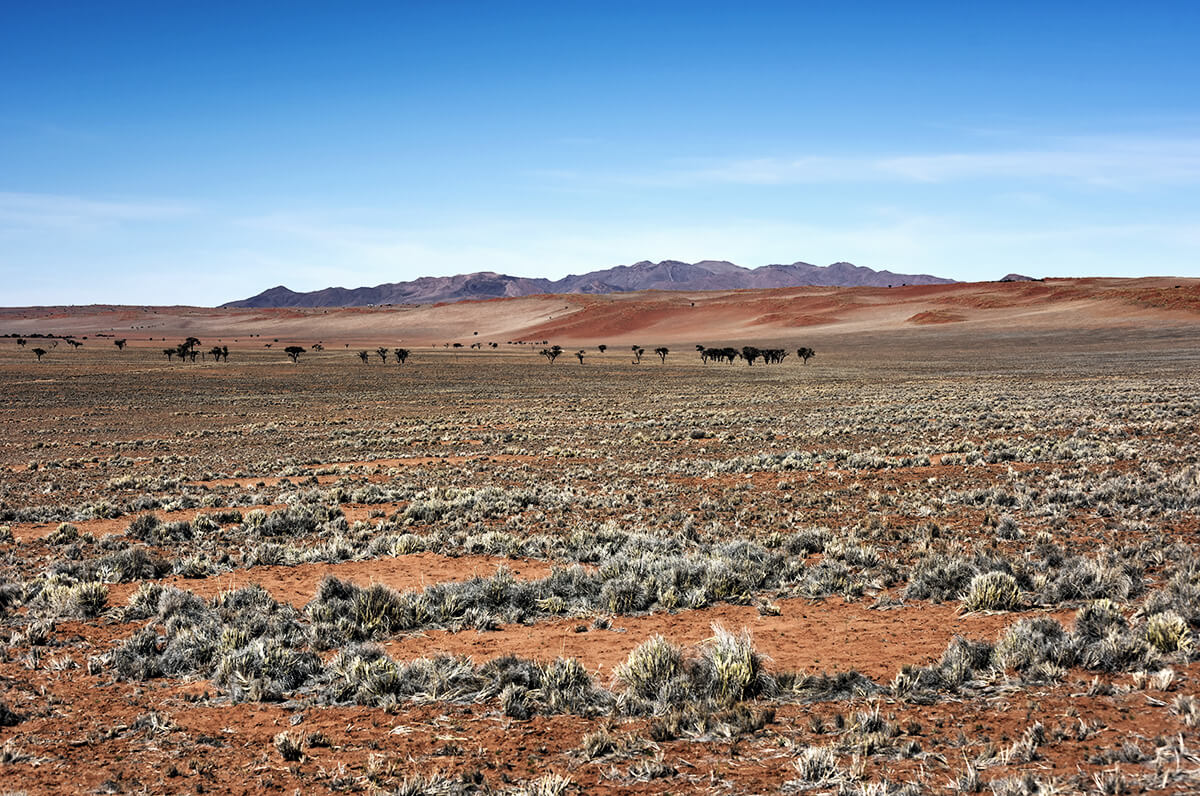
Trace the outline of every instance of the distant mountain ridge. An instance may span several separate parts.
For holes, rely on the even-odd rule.
[[[424,277],[413,280],[352,289],[335,287],[309,292],[295,292],[283,286],[274,287],[252,297],[223,304],[221,308],[318,307],[363,306],[385,304],[423,304],[546,294],[595,294],[628,292],[644,290],[719,290],[777,288],[807,286],[863,286],[880,287],[905,284],[949,284],[956,281],[924,274],[898,274],[886,270],[878,271],[843,261],[822,267],[806,263],[773,264],[750,269],[725,261],[703,261],[695,263],[666,260],[658,263],[645,261],[553,280],[510,276],[488,271],[445,277]]]

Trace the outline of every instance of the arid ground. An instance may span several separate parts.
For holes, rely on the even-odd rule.
[[[446,306],[288,311],[110,307],[0,310],[0,348],[0,622],[0,790],[17,792],[784,793],[1194,793],[1200,791],[1200,453],[1200,280],[1078,280],[911,288],[545,297]],[[696,346],[781,348],[791,354],[779,364],[701,361]],[[188,335],[229,350],[228,362],[163,355]],[[553,363],[538,353],[551,343],[567,350]],[[294,364],[282,348],[305,347]]]

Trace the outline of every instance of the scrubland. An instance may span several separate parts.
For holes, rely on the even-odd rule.
[[[687,346],[633,365],[626,350],[549,363],[527,347],[457,352],[415,347],[407,364],[366,362],[333,341],[292,363],[279,351],[231,347],[230,362],[169,363],[152,348],[87,346],[38,361],[6,340],[0,346],[0,788],[31,792],[738,793],[1187,793],[1199,790],[1200,466],[1200,335],[1184,326],[978,333],[941,327],[820,339],[808,364],[705,363]]]

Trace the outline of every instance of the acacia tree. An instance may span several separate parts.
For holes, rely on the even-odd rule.
[[[809,359],[815,356],[815,350],[810,347],[802,347],[797,350],[797,356],[804,361],[802,362],[806,365]]]
[[[598,351],[602,354],[607,350],[607,345],[603,344],[601,344],[597,346]]]
[[[555,345],[549,348],[543,348],[540,353],[540,355],[544,356],[552,365],[562,352],[562,348],[558,345]]]
[[[117,339],[112,342],[119,350],[123,350],[126,344],[126,339]]]
[[[661,363],[665,365],[665,359],[669,353],[669,349],[664,346],[660,346],[654,350],[654,353],[660,356]]]
[[[756,347],[752,346],[744,346],[741,353],[742,358],[746,360],[749,366],[753,365],[755,360],[758,359],[761,354],[760,350]]]
[[[27,339],[18,336],[16,342],[19,347],[25,347],[27,343]]]
[[[163,348],[162,352],[168,359],[170,363],[177,352],[176,348]]]
[[[389,353],[387,348],[381,346],[376,349],[376,353],[380,358],[382,362],[386,363],[388,354]]]
[[[358,352],[358,356],[364,364],[369,364],[369,353],[365,350]]]
[[[303,347],[292,345],[294,346],[289,346],[284,349],[285,353],[289,356],[294,363],[298,362],[298,356],[306,351]]]
[[[585,351],[581,349],[574,354],[578,359],[581,365],[584,363]]]
[[[410,355],[410,351],[405,348],[396,348],[393,352],[396,359],[397,363],[403,365]]]
[[[32,349],[32,352],[36,355],[39,362],[42,358],[47,352],[43,349],[41,347]]]

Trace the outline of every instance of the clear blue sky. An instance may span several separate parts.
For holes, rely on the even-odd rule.
[[[458,2],[43,2],[0,5],[0,305],[116,302],[216,304],[283,283],[298,291],[484,270],[551,278],[644,259],[726,259],[748,266],[801,260],[823,265],[835,261],[972,280],[1019,272],[1036,276],[1200,274],[1200,3],[948,3]]]

